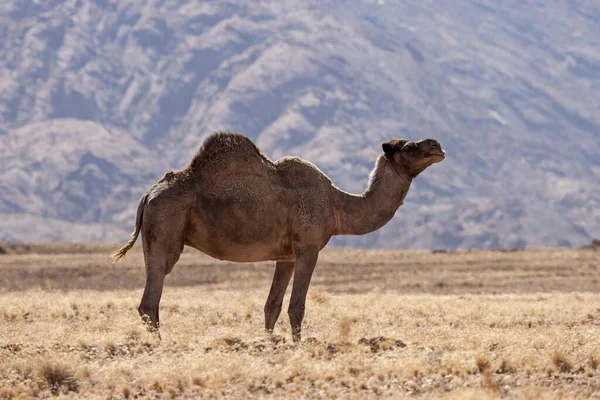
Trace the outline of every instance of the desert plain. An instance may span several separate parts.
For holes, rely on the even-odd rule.
[[[505,398],[525,399],[600,398],[600,248],[456,251],[407,251],[328,248],[322,251],[309,290],[301,344],[292,343],[286,310],[289,290],[274,335],[264,333],[263,310],[275,263],[240,264],[216,261],[188,247],[166,281],[161,304],[161,335],[147,330],[136,312],[144,286],[144,266],[140,247],[135,247],[122,263],[112,264],[109,254],[118,247],[101,244],[5,244],[0,244],[0,398],[331,398],[437,398],[460,399]]]

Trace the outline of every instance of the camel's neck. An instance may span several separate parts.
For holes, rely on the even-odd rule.
[[[408,175],[404,176],[396,172],[390,162],[385,156],[381,155],[377,160],[375,168],[371,174],[368,188],[363,194],[355,195],[338,190],[335,191],[333,202],[337,218],[337,224],[336,235],[362,235],[377,230],[387,223],[394,215],[399,206],[403,204],[404,198],[409,189],[412,179]]]

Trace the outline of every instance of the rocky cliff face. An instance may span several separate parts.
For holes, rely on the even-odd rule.
[[[249,3],[238,1],[26,1],[8,0],[0,8],[0,240],[124,240],[133,225],[138,196],[166,170],[184,166],[207,134],[215,130],[235,130],[249,135],[270,158],[297,154],[317,164],[344,190],[362,192],[382,142],[392,137],[437,138],[449,153],[446,161],[429,169],[415,181],[403,207],[385,228],[366,237],[337,238],[336,244],[373,247],[495,247],[581,245],[600,235],[600,97],[600,7],[591,2],[558,1],[540,2],[460,0],[442,9],[435,1],[406,2],[338,1],[312,2],[270,1]]]

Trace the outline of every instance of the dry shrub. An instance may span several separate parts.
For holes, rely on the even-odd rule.
[[[566,357],[563,353],[559,351],[555,351],[551,357],[552,363],[556,366],[559,371],[564,373],[569,372],[572,370],[573,366],[571,362]]]
[[[483,372],[488,370],[490,368],[491,364],[489,360],[486,356],[481,355],[477,355],[475,359],[475,363],[477,368],[479,372]]]
[[[65,364],[47,361],[43,361],[39,367],[39,372],[41,376],[48,384],[52,393],[56,395],[60,393],[61,390],[66,389],[66,391],[72,391],[77,392],[79,386],[76,378],[71,368]]]

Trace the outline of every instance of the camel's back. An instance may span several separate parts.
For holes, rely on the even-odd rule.
[[[313,189],[318,190],[332,187],[332,182],[319,168],[309,161],[296,157],[284,157],[277,160],[275,164],[279,180],[283,186],[290,188],[305,189]]]
[[[332,182],[313,164],[297,157],[284,157],[274,162],[264,155],[250,139],[243,135],[234,133],[216,133],[207,138],[193,159],[188,168],[201,188],[203,195],[223,200],[234,199],[239,203],[245,200],[257,202],[267,201],[270,197],[296,190],[311,191],[324,193],[332,187]]]
[[[203,181],[213,183],[242,181],[252,177],[266,177],[274,172],[274,163],[263,155],[250,139],[241,134],[226,132],[218,132],[208,137],[192,160],[188,168]]]

